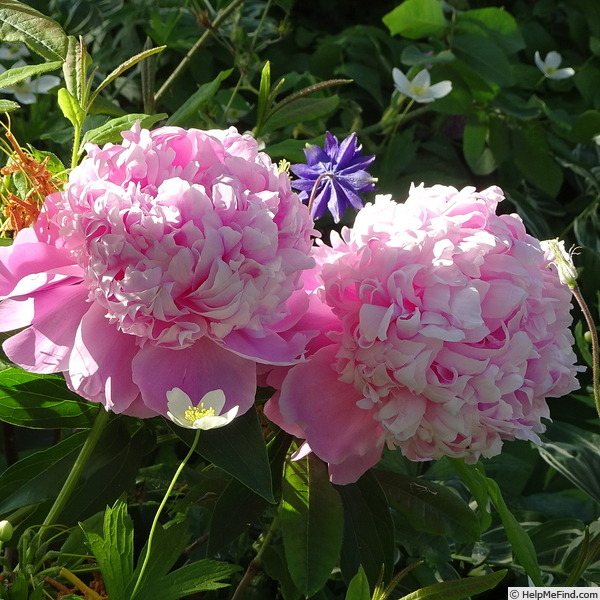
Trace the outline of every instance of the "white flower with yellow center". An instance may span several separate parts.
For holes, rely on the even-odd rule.
[[[551,51],[547,53],[546,58],[542,61],[539,51],[536,51],[534,58],[537,66],[546,78],[557,80],[565,79],[574,75],[575,71],[573,68],[558,68],[562,60],[562,56],[557,51]]]
[[[193,406],[190,397],[180,388],[176,387],[167,392],[168,407],[167,416],[178,425],[185,428],[207,430],[222,427],[228,424],[236,417],[239,406],[235,406],[224,414],[220,415],[225,403],[225,395],[222,389],[213,390],[205,394],[197,405]]]
[[[413,99],[415,101],[421,103],[429,103],[445,96],[450,93],[452,89],[452,85],[451,81],[447,80],[431,85],[430,75],[428,70],[424,69],[417,74],[412,80],[409,80],[400,69],[394,68],[392,72],[395,88],[402,94]]]

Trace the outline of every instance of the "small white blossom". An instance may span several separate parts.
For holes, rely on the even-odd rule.
[[[427,103],[432,102],[449,94],[452,89],[452,85],[451,81],[447,80],[431,85],[429,72],[426,68],[421,71],[410,81],[399,68],[394,68],[392,72],[394,83],[397,90],[404,95],[420,103]]]
[[[554,263],[557,269],[560,281],[571,289],[577,287],[577,270],[573,262],[572,257],[573,252],[567,252],[565,248],[563,240],[555,239],[540,242],[540,244],[550,261]]]
[[[193,406],[190,397],[182,390],[176,387],[167,392],[168,407],[167,416],[175,423],[184,428],[208,430],[225,426],[233,420],[237,414],[239,406],[235,406],[224,414],[220,415],[225,403],[225,393],[220,389],[211,391],[204,395],[197,406]]]
[[[60,83],[60,79],[53,75],[43,75],[33,80],[27,78],[11,86],[0,88],[0,93],[11,94],[15,96],[16,100],[22,104],[33,104],[36,100],[36,94],[45,93]],[[24,61],[19,61],[12,66],[15,68],[25,66]],[[0,64],[0,73],[7,70]]]
[[[30,56],[30,53],[28,49],[24,44],[18,43],[9,43],[0,45],[0,60],[8,60],[13,61]]]
[[[546,77],[550,79],[559,80],[568,78],[574,75],[575,72],[573,68],[558,68],[562,60],[562,56],[556,51],[550,51],[542,61],[539,51],[536,51],[534,59],[537,66],[544,75]]]

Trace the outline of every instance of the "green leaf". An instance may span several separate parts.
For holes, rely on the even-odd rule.
[[[237,479],[256,493],[272,504],[275,500],[273,495],[270,465],[259,419],[255,408],[251,409],[235,419],[225,427],[206,431],[201,434],[197,450],[200,455]],[[196,433],[169,423],[170,428],[187,444],[191,446]]]
[[[9,69],[0,74],[0,87],[9,87],[14,85],[19,82],[42,73],[59,69],[62,65],[62,61],[53,61],[39,64],[22,66]]]
[[[503,579],[508,571],[505,569],[500,571],[482,576],[470,577],[454,580],[446,581],[428,586],[404,596],[399,600],[462,600],[481,593],[493,588]]]
[[[76,99],[66,88],[60,88],[58,92],[58,104],[63,114],[71,123],[77,129],[81,128],[85,116],[85,112]]]
[[[87,74],[88,67],[91,65],[91,58],[87,52],[82,37],[78,40],[73,36],[68,36],[67,54],[63,66],[63,73],[66,87],[69,92],[77,101],[80,107],[88,106],[88,100],[91,83],[93,76],[88,79]]]
[[[496,169],[496,165],[493,154],[487,145],[488,131],[488,120],[486,115],[482,113],[475,113],[469,117],[463,132],[463,152],[468,165],[475,174],[480,175],[488,175]]]
[[[232,479],[219,497],[212,512],[207,555],[212,556],[245,531],[251,523],[255,522],[269,504],[263,497],[258,495],[237,479]],[[269,444],[268,452],[273,480],[280,481],[283,463],[292,439],[285,431],[281,430]]]
[[[515,82],[510,63],[505,52],[493,40],[479,35],[469,34],[461,34],[454,37],[452,48],[457,57],[476,72],[483,79],[503,87],[512,86]]]
[[[4,99],[0,99],[0,112],[9,112],[16,109],[20,108],[20,105],[16,102]]]
[[[461,459],[449,459],[449,460],[471,492],[478,506],[481,531],[486,531],[491,524],[492,519],[488,509],[489,496],[485,476],[479,470],[477,465],[468,465]]]
[[[230,69],[225,71],[220,72],[213,81],[201,85],[197,91],[189,97],[179,109],[168,118],[166,125],[175,125],[183,127],[191,126],[199,121],[199,113],[208,102],[212,99],[219,89],[222,82],[234,71]]]
[[[19,426],[41,429],[85,429],[90,428],[100,407],[98,403],[88,402],[67,388],[64,380],[58,376],[33,374],[17,368],[10,368],[0,372],[0,420]]]
[[[501,519],[506,536],[513,550],[515,557],[536,586],[543,586],[544,584],[537,558],[537,554],[530,537],[509,509],[506,504],[497,483],[490,478],[486,478],[486,482],[490,498],[496,508]]]
[[[459,542],[473,542],[479,540],[480,534],[478,518],[471,508],[455,493],[446,487],[420,478],[416,478],[385,471],[378,471],[376,475],[391,504],[406,517],[415,529],[443,536],[447,536]]]
[[[326,464],[312,454],[300,460],[289,462],[286,466],[282,492],[281,517],[281,528],[289,571],[296,586],[305,596],[311,596],[324,586],[332,571],[339,557],[343,531],[343,515],[342,504],[338,493],[329,480]]]
[[[167,46],[160,46],[145,50],[128,59],[112,71],[99,85],[92,94],[89,101],[89,105],[91,105],[100,92],[107,86],[118,78],[123,73],[134,66],[141,61],[153,55],[163,51]]]
[[[331,96],[322,98],[298,98],[283,105],[276,105],[265,122],[263,130],[264,132],[277,130],[291,124],[295,124],[313,120],[324,116],[334,111],[339,104],[339,98],[336,94]]]
[[[439,37],[446,31],[447,23],[440,0],[407,0],[383,17],[382,21],[388,28],[393,36],[397,34],[409,39],[418,39],[428,37]]]
[[[356,574],[350,582],[345,598],[345,600],[370,600],[371,596],[369,582],[365,572],[361,564]]]
[[[261,76],[258,99],[256,123],[257,123],[256,127],[260,130],[266,115],[269,108],[271,83],[270,62],[266,61],[261,72]]]
[[[600,502],[600,475],[598,469],[600,457],[600,435],[580,428],[574,425],[560,422],[548,423],[546,432],[542,439],[542,443],[537,448],[542,458],[581,490],[587,494],[596,502]]]
[[[153,114],[155,115],[137,114],[130,114],[112,119],[100,126],[87,131],[83,137],[82,144],[88,143],[93,143],[101,146],[107,143],[119,143],[122,139],[121,132],[128,130],[139,120],[141,128],[151,128],[154,124],[163,119],[168,118],[166,113]]]
[[[521,50],[525,49],[526,45],[517,22],[513,16],[503,8],[491,7],[469,10],[458,13],[456,24],[457,31],[464,32],[487,35],[494,39],[497,44],[503,48],[506,52],[515,53]]]
[[[143,598],[143,600],[178,600],[182,597],[204,591],[214,590],[230,585],[221,581],[240,570],[240,566],[204,559],[186,565],[152,582],[152,586],[147,589],[143,596],[136,594],[135,598]]]
[[[126,589],[131,580],[133,572],[133,523],[127,512],[127,503],[121,498],[115,504],[113,508],[107,507],[105,513],[102,536],[93,531],[84,530],[88,544],[98,563],[108,595],[113,600],[130,600],[125,596]]]
[[[432,64],[442,64],[451,62],[455,60],[454,54],[449,50],[444,50],[436,54],[432,55],[430,53],[424,52],[416,46],[411,45],[405,48],[402,52],[400,61],[404,64],[410,66],[422,66]]]
[[[527,123],[523,127],[512,129],[512,149],[515,163],[525,178],[531,183],[549,195],[555,197],[561,189],[564,178],[563,171],[556,161],[552,158],[544,130],[539,123]]]
[[[67,53],[67,36],[58,23],[34,9],[16,0],[0,0],[0,40],[7,42],[23,42],[32,50],[48,60],[64,60]]]
[[[272,579],[278,582],[280,590],[284,600],[300,600],[303,595],[296,587],[290,575],[288,567],[286,563],[284,549],[282,543],[273,543],[264,548],[262,556],[262,566],[266,574]]]
[[[7,468],[0,476],[0,489],[2,489],[2,499],[0,503],[0,514],[4,515],[11,511],[21,507],[40,503],[56,497],[62,486],[67,474],[72,467],[79,450],[87,436],[87,432],[81,432],[71,436],[55,445],[30,455]]]
[[[341,497],[344,509],[344,538],[341,555],[341,571],[347,581],[360,567],[364,571],[370,583],[374,588],[384,568],[384,581],[388,581],[391,577],[394,565],[395,551],[394,526],[386,496],[374,475],[369,470],[356,483],[336,487]]]

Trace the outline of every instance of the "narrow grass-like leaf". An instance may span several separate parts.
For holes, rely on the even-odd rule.
[[[498,484],[490,478],[486,478],[489,495],[500,516],[506,535],[512,547],[516,559],[526,572],[536,586],[543,586],[544,584],[541,572],[539,566],[536,551],[530,537],[508,508],[503,498]]]
[[[16,0],[0,0],[0,39],[7,42],[23,42],[34,51],[48,60],[64,60],[67,53],[67,35],[57,22],[29,6]]]
[[[337,491],[329,481],[326,465],[312,453],[308,457],[287,463],[282,490],[281,527],[289,571],[296,586],[305,596],[311,596],[324,586],[338,559],[342,542],[343,528],[343,510],[341,500]]]
[[[448,459],[469,489],[479,508],[479,518],[481,531],[486,531],[491,524],[492,518],[488,509],[489,497],[485,475],[479,471],[476,465],[468,465],[461,459]]]
[[[102,145],[108,143],[119,143],[122,139],[121,132],[125,131],[130,129],[136,121],[140,122],[141,127],[145,128],[149,128],[159,121],[166,118],[168,114],[164,113],[149,115],[141,114],[130,114],[112,119],[99,127],[89,130],[84,134],[82,144],[90,142],[98,145]]]
[[[49,62],[12,68],[0,73],[0,88],[12,86],[28,78],[50,71],[59,69],[62,65],[62,61],[54,61]]]
[[[93,92],[89,100],[90,106],[94,101],[94,100],[103,89],[119,77],[123,73],[134,66],[141,61],[153,55],[163,51],[167,46],[158,46],[160,47],[151,48],[143,51],[130,58],[121,64],[106,77]]]
[[[424,587],[401,598],[400,600],[462,600],[481,593],[493,588],[503,579],[508,570],[502,570],[497,572],[481,576],[469,577],[456,580],[450,580]]]

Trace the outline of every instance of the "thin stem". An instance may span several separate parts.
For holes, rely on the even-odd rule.
[[[599,343],[597,331],[592,315],[584,299],[578,286],[575,286],[570,289],[580,306],[590,332],[592,345],[592,384],[595,403],[598,414],[600,417],[600,375],[599,352]]]
[[[216,16],[209,29],[206,30],[184,57],[179,64],[155,94],[154,100],[156,104],[170,86],[181,74],[191,60],[193,56],[206,42],[213,33],[213,30],[219,27],[224,20],[244,1],[242,0],[232,0],[232,2]]]
[[[77,166],[79,159],[79,154],[81,139],[81,126],[74,126],[74,139],[71,160],[71,170]]]
[[[130,598],[135,598],[137,592],[142,584],[143,578],[145,572],[151,555],[151,551],[155,533],[158,523],[161,514],[175,485],[185,466],[195,451],[199,440],[201,430],[198,428],[193,442],[186,456],[180,464],[173,477],[157,510],[152,523],[149,535],[144,558],[135,586]]]
[[[261,545],[254,559],[249,564],[231,599],[232,600],[240,600],[242,599],[249,584],[256,574],[260,571],[262,562],[262,556],[267,547],[279,524],[278,514],[274,519],[268,531],[263,538]]]
[[[41,535],[51,525],[55,523],[69,500],[90,457],[97,444],[106,425],[109,419],[109,412],[101,408],[94,422],[74,464],[64,484],[53,505],[50,509],[42,525]]]

